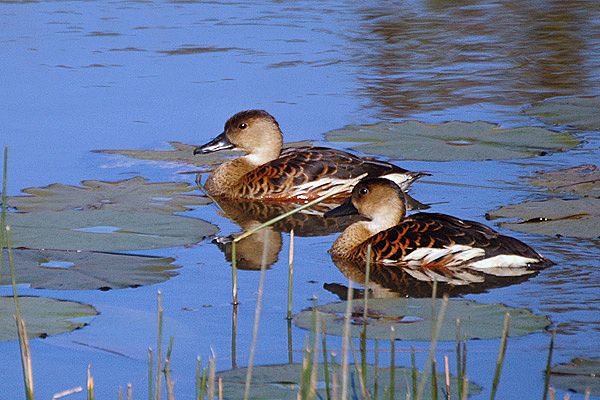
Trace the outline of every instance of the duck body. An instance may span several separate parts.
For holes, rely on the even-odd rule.
[[[367,248],[371,245],[371,261],[375,263],[401,267],[415,277],[425,280],[436,280],[462,284],[482,281],[479,273],[501,276],[516,276],[529,274],[552,263],[526,244],[514,238],[502,235],[490,228],[477,222],[464,220],[445,214],[420,212],[406,217],[402,190],[392,182],[385,179],[365,179],[356,185],[349,200],[324,215],[328,217],[359,213],[369,220],[351,224],[334,243],[330,251],[334,258],[365,262],[367,258]]]
[[[250,110],[238,113],[229,119],[225,125],[224,132],[208,143],[195,149],[194,154],[202,154],[225,149],[237,149],[243,151],[245,155],[226,162],[215,169],[206,182],[206,190],[212,195],[256,200],[275,201],[309,201],[319,197],[336,187],[349,183],[356,183],[363,177],[377,177],[384,176],[406,189],[414,181],[426,173],[408,171],[395,165],[370,158],[362,158],[343,151],[324,147],[301,147],[282,149],[283,142],[282,133],[276,120],[267,112],[260,110]],[[337,194],[336,198],[346,198],[351,190],[351,186],[348,191]]]

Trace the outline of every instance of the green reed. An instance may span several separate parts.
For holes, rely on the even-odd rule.
[[[553,329],[549,347],[546,365],[544,377],[544,389],[542,399],[545,400],[547,399],[549,385],[550,383],[550,379],[552,360],[553,353],[554,347],[554,342],[556,333],[556,329]]]
[[[504,319],[502,335],[501,340],[497,362],[491,389],[490,400],[494,400],[499,382],[507,345],[507,341],[509,333],[510,315],[509,313],[506,313]]]

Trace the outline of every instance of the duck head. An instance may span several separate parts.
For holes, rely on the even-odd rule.
[[[194,154],[204,154],[229,149],[242,151],[247,154],[253,163],[259,165],[277,158],[280,154],[283,143],[282,134],[279,125],[273,116],[262,110],[246,110],[238,113],[229,118],[225,124],[223,132],[208,143],[194,149]]]
[[[398,185],[390,180],[383,178],[365,178],[358,183],[354,188],[350,197],[339,206],[323,214],[327,218],[359,214],[369,220],[370,230],[376,232],[390,228],[398,224],[406,214],[406,205],[403,191]]]

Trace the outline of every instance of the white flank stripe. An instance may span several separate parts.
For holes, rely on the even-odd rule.
[[[498,255],[493,257],[474,262],[470,266],[471,268],[481,270],[485,270],[493,268],[518,268],[527,267],[528,263],[529,264],[539,263],[539,260],[516,255]]]
[[[441,258],[451,255],[452,259],[451,265],[454,265],[464,263],[474,258],[483,256],[485,253],[483,249],[475,248],[469,246],[459,245],[454,245],[443,248],[418,248],[404,257],[403,261],[420,261],[423,263],[428,263],[433,262]]]

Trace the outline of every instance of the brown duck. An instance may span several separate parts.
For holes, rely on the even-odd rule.
[[[255,199],[277,201],[307,201],[317,198],[333,189],[349,182],[357,182],[362,177],[385,177],[395,182],[405,189],[416,179],[429,174],[408,171],[392,164],[369,158],[361,158],[343,151],[322,147],[296,147],[282,150],[283,139],[279,124],[270,114],[262,110],[247,110],[233,115],[225,124],[224,131],[210,142],[195,149],[193,154],[204,154],[226,149],[233,149],[245,152],[243,156],[226,162],[215,169],[206,182],[206,190],[213,195],[234,198]],[[348,196],[350,190],[335,196],[340,199]]]
[[[424,281],[436,280],[454,284],[465,284],[479,282],[481,273],[499,276],[511,276],[526,275],[552,263],[523,242],[511,237],[505,236],[482,224],[472,221],[462,220],[448,215],[436,213],[415,213],[407,217],[403,190],[391,180],[379,178],[361,180],[354,188],[351,197],[335,209],[324,213],[326,217],[360,214],[368,220],[351,224],[337,239],[330,250],[332,257],[363,262],[366,258],[368,245],[372,247],[371,259],[374,263],[399,267],[417,279]]]

